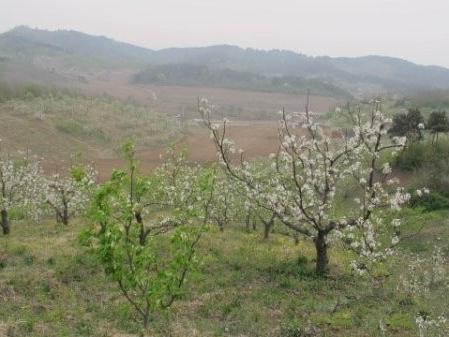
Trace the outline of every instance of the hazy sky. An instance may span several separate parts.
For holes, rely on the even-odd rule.
[[[435,64],[449,67],[449,0],[273,0],[72,0],[0,0],[0,32],[21,24],[47,29],[73,29],[96,35],[101,35],[155,49],[174,46],[200,46],[223,43],[265,49],[288,49],[311,55],[354,56],[377,54],[400,57],[422,64]]]

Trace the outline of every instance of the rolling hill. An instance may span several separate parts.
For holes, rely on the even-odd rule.
[[[192,86],[219,87],[254,90],[302,92],[307,86],[318,94],[347,97],[349,93],[356,96],[375,94],[396,93],[403,94],[422,90],[449,89],[449,69],[435,66],[424,66],[396,58],[377,56],[370,56],[351,58],[312,57],[285,50],[268,50],[245,49],[235,46],[225,45],[191,48],[171,48],[159,50],[153,50],[117,41],[101,36],[94,36],[70,30],[49,31],[20,26],[0,35],[0,74],[4,78],[12,75],[23,80],[30,74],[34,74],[34,78],[44,78],[49,81],[67,82],[68,78],[85,77],[106,70],[131,69],[134,75],[130,77],[130,82]],[[21,67],[27,74],[19,76]]]
[[[4,58],[12,57],[22,59],[26,61],[34,61],[39,58],[64,58],[75,63],[90,65],[96,65],[104,67],[138,65],[146,64],[153,51],[122,42],[118,42],[103,36],[94,36],[70,30],[46,31],[47,30],[34,29],[24,26],[20,26],[0,35],[0,53]]]
[[[348,92],[336,86],[317,79],[308,79],[303,77],[293,76],[273,76],[271,77],[250,72],[237,71],[226,68],[209,67],[201,65],[179,63],[171,64],[153,65],[137,73],[133,78],[133,82],[143,84],[172,85],[232,88],[234,89],[251,90],[274,92],[297,93],[304,93],[309,89],[313,92],[324,96],[346,98],[351,96]]]

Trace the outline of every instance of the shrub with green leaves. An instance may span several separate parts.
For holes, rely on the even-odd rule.
[[[395,162],[395,166],[405,171],[411,171],[428,166],[432,168],[440,162],[444,164],[448,162],[449,158],[449,142],[446,140],[442,140],[437,144],[433,144],[428,141],[411,143],[402,151],[397,155]]]
[[[424,119],[419,109],[417,108],[410,108],[406,113],[402,113],[396,114],[393,118],[392,125],[388,132],[393,136],[406,136],[409,141],[412,142],[418,140],[422,140],[423,136],[422,131],[424,128]]]
[[[197,244],[206,227],[209,207],[213,191],[214,171],[188,166],[181,155],[172,155],[169,161],[160,169],[150,176],[139,175],[134,157],[134,147],[129,143],[123,148],[129,164],[128,171],[115,171],[110,179],[98,188],[92,204],[90,215],[99,228],[90,231],[90,238],[107,275],[117,283],[122,293],[134,308],[146,329],[154,312],[170,307],[180,294],[188,272],[195,268],[197,261],[195,250]]]
[[[421,196],[414,195],[410,200],[410,207],[422,207],[425,211],[429,212],[438,210],[443,209],[449,209],[449,198],[446,197],[437,192],[434,191],[427,194],[424,194]]]

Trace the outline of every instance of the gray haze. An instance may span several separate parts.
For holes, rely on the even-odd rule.
[[[434,64],[449,67],[449,0],[279,0],[275,1],[259,0],[81,0],[74,1],[53,0],[0,0],[0,31],[6,31],[18,25],[24,25],[46,29],[72,29],[96,35],[104,35],[119,40],[154,49],[176,46],[201,46],[224,43],[263,49],[288,49],[311,55],[348,56],[358,56],[374,54],[400,57],[422,64]]]

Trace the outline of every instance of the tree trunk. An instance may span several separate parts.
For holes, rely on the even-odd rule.
[[[136,220],[139,225],[140,229],[139,238],[139,243],[141,246],[145,246],[146,242],[146,239],[149,232],[145,230],[145,228],[143,222],[143,218],[141,212],[136,211],[134,214]]]
[[[269,234],[273,224],[274,223],[270,221],[268,222],[264,222],[264,237],[263,235],[264,240],[267,240],[269,238]]]
[[[65,209],[62,213],[62,215],[60,211],[56,211],[55,213],[56,217],[56,222],[59,224],[68,225],[69,221],[69,218],[68,213]]]
[[[295,245],[299,245],[299,235],[300,234],[296,233],[294,235],[294,241]]]
[[[246,229],[247,233],[248,232],[250,231],[251,219],[251,213],[249,212],[248,211],[245,219]]]
[[[326,240],[327,236],[325,232],[323,231],[319,231],[317,236],[314,240],[316,251],[316,273],[320,275],[323,275],[327,273],[328,269],[329,258],[328,257],[327,250],[328,248]]]
[[[69,222],[69,218],[68,209],[67,205],[64,205],[64,207],[62,219],[62,223],[67,226]]]
[[[68,225],[69,219],[68,201],[67,201],[65,196],[63,194],[62,203],[63,209],[61,213],[60,211],[60,223],[62,223],[64,225]]]
[[[218,225],[220,232],[224,232],[224,220],[223,222],[220,218],[218,221]]]
[[[4,235],[8,235],[10,232],[10,225],[9,223],[8,214],[7,210],[1,210],[1,223],[2,231]]]
[[[270,231],[272,230],[274,225],[275,217],[273,214],[272,217],[271,216],[270,220],[266,221],[262,219],[261,219],[264,225],[264,238],[265,240],[268,239]]]
[[[143,317],[143,325],[146,332],[148,330],[149,320],[149,314],[145,314]]]
[[[141,335],[142,336],[147,336],[150,320],[150,310],[148,305],[142,313],[143,322],[144,330]]]

